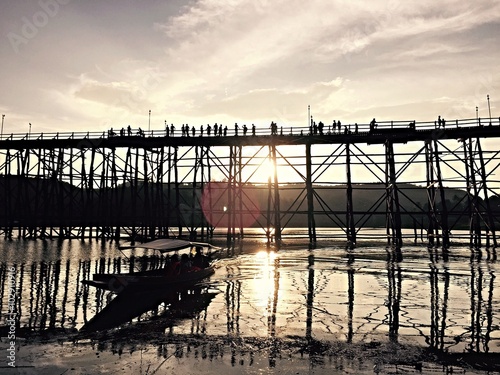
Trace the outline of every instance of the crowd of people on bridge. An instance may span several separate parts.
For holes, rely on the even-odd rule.
[[[186,124],[182,124],[180,131],[180,137],[218,137],[237,136],[241,135],[246,136],[256,136],[258,132],[254,123],[249,128],[245,123],[241,126],[236,122],[231,130],[225,125],[215,123],[214,125],[208,124],[197,127]],[[331,124],[327,126],[323,121],[316,122],[311,115],[309,128],[296,128],[290,127],[290,132],[286,135],[315,136],[347,134],[360,134],[360,127],[357,123],[344,125],[340,120],[333,120]],[[416,131],[416,121],[410,121],[406,127],[399,124],[394,127],[392,121],[389,126],[386,125],[382,127],[384,132],[390,132],[391,129],[396,129],[400,132],[406,129],[410,131]],[[119,136],[132,136],[134,135],[143,137],[147,134],[140,128],[134,129],[130,125],[119,130]],[[269,127],[270,131],[267,135],[275,136],[279,135],[283,136],[283,126],[279,127],[277,123],[272,121]],[[368,126],[364,125],[365,133],[371,134],[376,133],[379,129],[379,125],[374,117],[370,122]],[[165,120],[165,125],[164,136],[168,137],[172,137],[176,136],[176,127],[172,124],[168,125]],[[440,114],[434,122],[434,129],[445,129],[446,125],[446,121]],[[118,134],[111,128],[108,132],[108,137],[114,137]],[[158,135],[158,131],[153,131],[150,136]],[[262,130],[259,135],[266,135]],[[479,118],[478,125],[482,126]],[[428,130],[428,126],[424,129]]]

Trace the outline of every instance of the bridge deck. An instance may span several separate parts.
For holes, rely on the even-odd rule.
[[[150,148],[169,146],[248,146],[279,145],[330,144],[362,143],[367,144],[384,144],[388,139],[393,143],[405,143],[409,142],[442,139],[460,139],[500,137],[500,118],[495,124],[483,126],[476,123],[464,122],[444,128],[437,128],[429,126],[419,126],[414,130],[407,127],[386,125],[377,127],[374,131],[359,130],[357,133],[353,131],[329,132],[322,134],[309,134],[309,129],[303,128],[294,128],[291,133],[284,132],[273,135],[261,131],[253,135],[235,135],[234,131],[225,136],[181,136],[177,134],[173,136],[166,136],[165,131],[152,131],[147,133],[150,135],[119,135],[109,136],[104,132],[91,132],[12,134],[6,138],[0,139],[0,149],[58,148],[81,148],[104,147],[108,148],[127,147],[143,147]]]

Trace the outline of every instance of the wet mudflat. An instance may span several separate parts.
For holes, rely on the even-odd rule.
[[[223,250],[214,275],[197,287],[174,295],[151,296],[145,295],[118,299],[109,293],[83,285],[81,281],[96,272],[125,272],[131,267],[149,267],[163,261],[150,252],[137,250],[125,256],[118,251],[115,243],[68,241],[1,241],[1,347],[3,353],[8,352],[10,327],[6,319],[9,303],[10,280],[15,277],[15,368],[10,368],[8,358],[0,359],[0,373],[59,374],[131,373],[137,374],[204,373],[231,374],[236,373],[324,374],[341,373],[464,373],[485,374],[489,371],[500,371],[500,286],[497,276],[498,264],[494,250],[472,250],[466,247],[452,247],[448,253],[423,246],[406,246],[400,253],[380,245],[362,245],[351,251],[338,244],[325,244],[311,251],[305,246],[290,244],[277,253],[256,242]],[[120,324],[117,313],[133,306],[139,311],[139,315]],[[98,315],[110,326],[87,331],[81,329]]]

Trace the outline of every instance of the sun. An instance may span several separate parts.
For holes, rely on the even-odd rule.
[[[251,165],[247,166],[248,170],[246,171],[247,177],[246,181],[253,183],[258,183],[260,184],[269,182],[269,179],[273,180],[275,175],[276,167],[274,162],[270,158],[266,157],[264,158],[256,159]]]

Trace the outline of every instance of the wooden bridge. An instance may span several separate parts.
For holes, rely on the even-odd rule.
[[[307,240],[312,243],[332,233],[322,235],[324,228],[335,228],[341,238],[352,244],[374,236],[370,231],[373,226],[385,228],[383,240],[400,247],[405,239],[449,246],[450,242],[467,240],[474,246],[496,246],[499,215],[498,180],[493,179],[499,164],[500,118],[449,120],[445,123],[400,121],[335,126],[292,128],[278,125],[276,129],[246,129],[235,125],[215,135],[200,127],[186,134],[169,126],[162,130],[144,131],[136,129],[95,132],[2,134],[0,138],[0,227],[4,236],[82,238],[91,237],[132,237],[188,236],[194,239],[224,236],[229,242],[253,234],[278,243],[285,237],[295,235],[294,226],[307,227]]]

